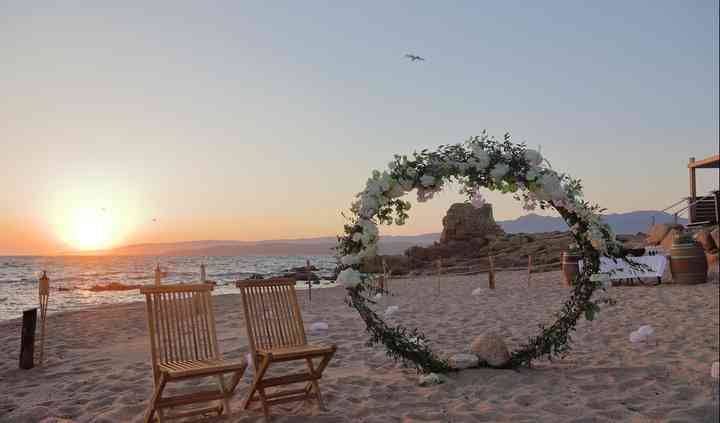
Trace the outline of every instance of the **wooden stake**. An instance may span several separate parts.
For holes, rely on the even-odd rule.
[[[528,264],[527,279],[527,283],[528,289],[531,285],[531,281],[532,265],[532,256],[530,255],[528,255]]]
[[[40,309],[40,316],[41,322],[40,329],[40,340],[39,363],[41,366],[44,362],[44,346],[46,335],[46,324],[47,308],[49,300],[49,279],[47,276],[46,271],[44,271],[39,281],[39,288],[38,292]]]
[[[495,289],[495,275],[494,260],[492,255],[490,255],[489,258],[490,269],[489,270],[489,289]]]
[[[437,281],[436,294],[439,294],[440,288],[440,278],[442,271],[442,259],[437,259],[436,262],[436,266],[437,274],[436,272],[437,277]]]
[[[34,346],[37,317],[37,308],[34,308],[23,311],[23,315],[21,337],[21,345],[19,361],[19,367],[22,369],[30,369],[34,367]]]
[[[389,295],[390,293],[390,283],[389,285],[390,276],[386,261],[383,257],[382,262],[383,276],[384,284],[384,288]]]
[[[310,275],[311,270],[310,263],[309,259],[307,260],[306,261],[306,276],[308,280],[307,282],[308,286],[308,299],[309,303],[311,303],[312,297],[312,293],[311,295],[312,289],[312,283]]]

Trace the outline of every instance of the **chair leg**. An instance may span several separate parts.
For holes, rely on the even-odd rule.
[[[250,403],[253,399],[254,394],[258,389],[260,385],[260,382],[264,376],[264,375],[267,370],[270,361],[268,356],[264,356],[261,362],[259,369],[256,366],[256,371],[254,377],[253,383],[242,405],[242,409],[248,409]]]
[[[167,381],[164,374],[161,374],[158,382],[155,387],[153,395],[147,408],[144,417],[144,423],[150,423],[152,420],[157,408],[157,403],[161,397],[165,386]],[[161,422],[164,416],[163,415],[162,410],[157,410],[159,419]]]
[[[259,387],[258,390],[262,407],[263,412],[265,419],[266,422],[269,422],[270,419],[269,410],[267,403],[267,399],[265,394],[265,390],[263,387]]]
[[[311,388],[313,390],[317,399],[319,407],[321,411],[326,411],[320,390],[318,380],[312,380],[306,387],[306,392],[310,392]],[[313,362],[311,358],[306,358],[306,362],[309,370],[311,374],[315,373]]]
[[[229,398],[230,392],[226,387],[223,375],[218,375],[217,378],[218,386],[220,390],[223,395],[222,404],[223,406],[221,410],[227,415],[230,415],[232,411],[231,410]]]

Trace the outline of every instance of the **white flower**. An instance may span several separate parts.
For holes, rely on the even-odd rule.
[[[341,258],[341,263],[344,265],[349,266],[353,265],[361,263],[360,262],[360,257],[357,256],[359,255],[346,255]]]
[[[474,146],[473,149],[473,153],[478,161],[475,164],[478,169],[483,170],[489,166],[490,162],[490,157],[488,153],[478,146]]]
[[[391,199],[398,198],[404,195],[405,194],[405,190],[403,186],[397,181],[393,180],[390,189],[387,191],[386,196]]]
[[[420,182],[425,188],[430,187],[434,185],[435,179],[433,176],[429,175],[423,175],[420,180]]]
[[[491,171],[490,174],[497,182],[500,182],[505,175],[506,175],[509,170],[509,166],[507,164],[501,163],[497,163]]]
[[[524,157],[527,163],[532,166],[537,166],[541,164],[543,160],[542,156],[541,155],[538,151],[530,149],[529,149],[524,152]]]
[[[361,274],[357,270],[350,268],[344,270],[339,273],[337,278],[337,282],[341,283],[345,288],[354,288],[362,282],[362,278]]]

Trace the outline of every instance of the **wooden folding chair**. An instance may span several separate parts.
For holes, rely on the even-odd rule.
[[[218,347],[211,293],[213,286],[209,284],[176,284],[161,286],[144,287],[139,290],[146,296],[147,313],[154,381],[154,391],[146,411],[144,421],[151,422],[156,413],[161,423],[167,418],[176,418],[212,412],[223,413],[231,413],[229,401],[247,366],[245,359],[227,360],[222,359]],[[162,397],[166,383],[211,376],[216,377],[218,388],[169,397]],[[165,409],[201,402],[214,402],[218,404],[166,415]],[[223,376],[226,372],[232,374],[227,386]]]
[[[242,297],[246,326],[255,372],[252,386],[243,403],[243,408],[247,409],[252,401],[260,400],[265,418],[269,419],[268,405],[316,398],[321,409],[324,409],[318,381],[337,348],[335,345],[308,345],[293,279],[275,279],[273,280],[245,281],[236,283]],[[305,361],[306,369],[300,372],[273,377],[265,377],[266,373],[271,364],[297,360]],[[281,386],[305,382],[305,386],[301,388],[281,390],[276,390]],[[266,392],[266,388],[273,388],[275,392]],[[314,363],[313,359],[320,359],[319,364]]]

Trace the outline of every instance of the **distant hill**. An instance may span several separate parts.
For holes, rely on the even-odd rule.
[[[604,220],[611,226],[616,233],[621,234],[634,234],[638,232],[647,232],[654,218],[656,223],[670,223],[674,221],[673,215],[667,213],[655,211],[635,211],[633,212],[608,214],[604,216]],[[507,233],[534,233],[554,231],[565,231],[569,229],[561,217],[547,216],[543,216],[535,214],[529,214],[513,220],[501,221],[497,222]],[[679,218],[678,224],[687,224],[687,219]]]
[[[254,255],[317,255],[332,254],[336,243],[336,237],[318,237],[314,238],[279,240],[247,241],[223,240],[210,240],[164,243],[135,244],[116,248],[109,251],[97,252],[103,254],[126,255],[193,256],[231,256]],[[618,234],[633,234],[647,231],[654,216],[656,223],[668,223],[673,221],[673,215],[655,211],[636,211],[635,212],[608,214],[604,218]],[[567,226],[561,217],[545,216],[529,214],[513,220],[500,221],[496,222],[508,233],[537,233],[568,230]],[[379,248],[381,254],[401,254],[408,248],[414,246],[428,246],[440,239],[439,232],[409,236],[383,236],[380,241]],[[679,219],[677,223],[686,224],[687,219]]]
[[[169,243],[135,244],[116,248],[109,251],[97,252],[102,254],[125,255],[194,256],[231,256],[254,255],[318,255],[333,254],[333,249],[336,245],[336,237],[318,237],[318,238],[252,241],[215,240]],[[400,254],[408,248],[417,245],[423,246],[431,244],[439,239],[439,233],[408,236],[385,236],[380,240],[379,249],[382,254]]]

